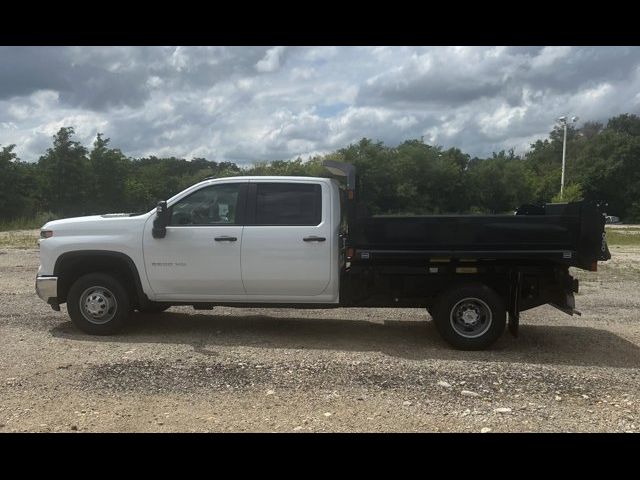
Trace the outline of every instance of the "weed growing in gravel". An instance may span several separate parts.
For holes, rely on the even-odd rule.
[[[38,248],[38,242],[37,244],[38,235],[37,231],[32,233],[21,231],[16,232],[0,232],[0,248],[16,248],[20,249],[31,248]]]
[[[606,235],[607,241],[609,245],[639,246],[640,246],[640,228],[614,229],[606,228]]]

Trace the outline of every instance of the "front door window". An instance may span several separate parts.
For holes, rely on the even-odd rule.
[[[188,196],[172,206],[170,226],[221,225],[227,224],[231,225],[238,224],[237,213],[240,184],[222,184],[203,188]]]

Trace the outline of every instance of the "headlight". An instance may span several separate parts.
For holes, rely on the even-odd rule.
[[[43,239],[49,238],[53,236],[53,231],[51,230],[41,230],[40,233],[40,238]]]

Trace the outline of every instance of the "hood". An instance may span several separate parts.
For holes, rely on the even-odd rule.
[[[41,229],[52,230],[58,235],[68,232],[76,235],[112,232],[123,229],[127,229],[137,223],[143,223],[152,212],[142,214],[114,214],[96,215],[68,218],[51,221],[42,226]]]

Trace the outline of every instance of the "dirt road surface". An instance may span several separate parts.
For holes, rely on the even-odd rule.
[[[571,431],[637,432],[640,428],[640,250],[636,247],[612,247],[613,260],[601,265],[598,273],[578,272],[582,288],[575,301],[583,317],[571,317],[547,306],[524,312],[518,340],[506,333],[489,352],[463,352],[452,350],[439,338],[426,311],[414,309],[353,309],[313,310],[218,308],[205,312],[177,306],[158,316],[133,315],[129,328],[115,337],[93,337],[76,330],[66,315],[65,306],[58,314],[37,298],[33,290],[38,261],[38,249],[0,248],[0,432],[217,431],[310,432],[347,431],[445,431],[470,432]]]

